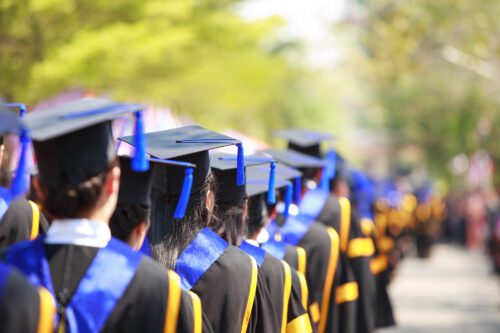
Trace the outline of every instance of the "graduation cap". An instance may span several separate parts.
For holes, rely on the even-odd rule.
[[[243,201],[246,197],[246,185],[238,185],[236,181],[237,175],[237,156],[228,154],[216,153],[211,155],[210,156],[210,165],[213,173],[217,181],[217,187],[216,202],[219,207],[226,208],[237,204]],[[275,181],[275,175],[274,171],[276,167],[275,162],[272,158],[254,155],[244,157],[244,167],[249,167],[257,165],[268,164],[265,168],[270,176],[269,183],[270,181],[273,185]],[[275,192],[271,191],[267,201],[275,202]]]
[[[161,159],[175,159],[181,161],[195,164],[197,167],[191,174],[192,184],[190,195],[198,197],[201,193],[201,189],[210,171],[210,160],[208,152],[209,150],[226,146],[236,145],[238,150],[237,161],[237,184],[244,184],[244,174],[243,147],[240,141],[224,135],[206,129],[200,126],[194,125],[144,134],[148,142],[147,153],[154,157]],[[183,191],[185,175],[177,168],[165,167],[158,182],[158,189],[170,197],[175,197],[180,196]],[[122,141],[134,145],[134,136],[125,136],[118,139]],[[153,183],[153,187],[157,186]]]
[[[312,156],[320,158],[322,157],[320,146],[321,142],[328,140],[332,140],[334,137],[330,134],[322,132],[309,130],[305,129],[295,128],[277,131],[274,133],[274,135],[286,139],[288,142],[288,148],[292,150],[296,151]]]
[[[184,217],[185,212],[187,205],[187,199],[191,190],[192,182],[192,172],[195,164],[171,160],[165,160],[154,158],[149,158],[147,162],[150,162],[152,167],[147,172],[138,172],[133,170],[132,163],[132,158],[128,156],[119,156],[121,173],[120,182],[120,187],[118,199],[118,204],[140,204],[151,205],[150,194],[153,176],[153,169],[162,167],[162,165],[167,165],[183,169],[185,173],[183,188],[184,195],[181,195],[181,199],[179,200],[174,214],[176,218],[180,218]]]
[[[136,121],[136,132],[135,153],[132,162],[132,167],[137,171],[146,171],[149,167],[145,152],[145,141],[143,133],[142,106],[135,104],[128,104],[116,103],[106,99],[92,98],[84,98],[27,114],[22,122],[32,139],[40,173],[39,177],[42,184],[53,186],[74,186],[107,170],[111,161],[115,158],[115,146],[111,129],[111,121],[125,114],[133,113]]]
[[[299,170],[281,164],[277,164],[275,170],[275,176],[276,178],[273,189],[270,181],[270,176],[263,166],[254,166],[247,168],[247,196],[251,198],[265,193],[271,191],[275,191],[278,189],[285,188],[284,202],[285,204],[285,216],[288,216],[288,209],[292,201],[294,193],[296,193],[294,186],[294,181],[301,178],[302,174]],[[298,192],[300,195],[300,188]]]
[[[28,183],[26,176],[26,169],[28,148],[30,140],[25,129],[22,125],[21,120],[24,116],[27,108],[25,104],[19,103],[3,103],[0,107],[0,134],[9,133],[14,133],[19,135],[21,146],[21,150],[16,170],[11,185],[9,194],[11,198],[3,198],[8,200],[7,201],[20,195],[27,191]],[[13,111],[14,109],[19,109],[19,114]]]

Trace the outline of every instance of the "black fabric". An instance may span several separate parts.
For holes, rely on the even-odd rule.
[[[168,299],[169,278],[166,271],[157,264],[145,256],[141,262],[132,280],[107,320],[102,332],[163,332]],[[57,296],[64,288],[68,289],[68,293],[71,297],[99,249],[85,246],[63,245],[44,245],[49,263],[54,289]],[[189,320],[193,315],[182,311],[192,311],[192,301],[189,295],[183,295],[178,326],[178,332],[188,332],[193,330]],[[211,328],[205,324],[203,328],[205,332],[211,332]]]
[[[285,271],[282,262],[269,254],[266,254],[263,262],[260,268],[262,272],[272,300],[280,325],[282,324],[283,305],[284,293],[284,285]],[[306,312],[301,303],[300,292],[300,286],[294,285],[290,294],[287,313],[287,323],[302,315]],[[297,272],[293,269],[291,269],[291,274]],[[293,274],[292,276],[292,283],[293,281]]]
[[[112,135],[111,121],[105,122],[88,127],[55,138],[44,141],[33,140],[33,144],[38,165],[40,182],[47,186],[75,186],[93,177],[106,171],[108,166],[115,156],[115,146]]]
[[[358,318],[358,306],[359,308],[358,299],[353,301],[345,302],[337,305],[336,313],[335,314],[337,319],[336,322],[335,332],[356,333],[359,323],[362,319]],[[335,297],[335,288],[339,287],[348,283],[357,282],[349,260],[343,253],[340,253],[339,260],[339,266],[336,277],[334,286],[333,297]]]
[[[284,254],[283,260],[290,265],[290,267],[296,270],[298,270],[299,266],[299,259],[298,254],[297,247],[296,247],[292,245],[286,245],[285,252],[285,256]]]
[[[38,290],[25,279],[19,271],[12,269],[3,286],[0,287],[0,332],[19,333],[36,333],[38,325],[40,309],[40,300]]]
[[[152,168],[144,172],[137,172],[132,170],[131,163],[132,159],[128,157],[120,156],[119,160],[121,173],[120,180],[120,184],[118,200],[118,204],[144,204],[151,205],[150,197],[150,193],[152,181]]]
[[[294,142],[289,142],[288,145],[288,149],[302,153],[307,155],[312,156],[319,158],[322,158],[321,148],[319,143],[308,146],[303,146],[292,143]]]
[[[220,208],[225,209],[241,204],[245,200],[246,196],[246,185],[237,185],[237,173],[236,169],[224,170],[212,169],[212,174],[214,175],[217,186],[215,195],[215,199],[216,205]]]
[[[0,221],[0,249],[4,249],[20,241],[28,240],[30,237],[32,226],[33,212],[29,201],[23,198],[20,198],[13,201]],[[49,225],[44,215],[40,212],[39,234],[45,234],[48,229]]]
[[[246,307],[251,279],[251,261],[249,256],[236,247],[229,246],[223,253],[209,268],[198,281],[191,290],[199,296],[202,302],[203,310],[214,331],[219,333],[230,332],[240,332]],[[267,286],[261,272],[259,272],[258,278],[257,291],[247,332],[280,332],[279,325]]]
[[[302,285],[300,281],[299,274],[302,274],[297,271],[298,270],[291,268],[292,282],[292,286],[288,308],[288,321],[289,323],[294,319],[308,312],[304,307],[302,303]],[[307,307],[309,308],[310,304],[307,300]],[[312,329],[313,327],[312,321],[310,322]],[[314,328],[312,332],[315,332]]]
[[[370,265],[371,257],[362,256],[364,257],[351,258],[350,261],[355,277],[358,282],[359,291],[358,310],[358,318],[361,318],[358,323],[357,328],[357,333],[366,333],[373,332],[375,328],[376,287],[375,278],[371,272]],[[351,214],[351,218],[350,239],[359,238],[364,238],[365,236],[362,232],[359,218],[354,210]]]
[[[330,256],[330,248],[332,245],[326,227],[317,222],[313,222],[309,229],[297,245],[304,249],[307,255],[307,265],[306,278],[309,288],[309,296],[311,304],[317,302],[320,309],[323,301],[330,303],[329,308],[325,333],[334,331],[337,319],[335,315],[336,307],[333,296],[323,300],[323,293],[328,266],[332,259]],[[332,296],[334,290],[332,286]]]

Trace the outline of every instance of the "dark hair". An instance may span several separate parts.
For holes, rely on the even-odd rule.
[[[245,201],[233,206],[225,208],[217,207],[216,215],[217,217],[217,221],[211,221],[211,229],[224,239],[231,245],[238,246],[242,236],[247,235],[247,225],[244,214],[245,206]]]
[[[42,207],[54,218],[72,218],[83,217],[89,211],[94,208],[100,195],[101,195],[107,176],[108,170],[83,182],[75,186],[47,186],[40,182],[40,185],[44,194],[45,194],[42,200]]]
[[[247,237],[250,238],[254,236],[265,226],[265,214],[264,210],[268,210],[263,200],[263,194],[259,195],[253,196],[249,198],[248,203],[249,207],[247,221]]]
[[[146,204],[118,204],[110,220],[109,225],[113,236],[127,243],[133,231],[139,224],[144,223],[149,224],[150,205]]]
[[[210,174],[200,188],[193,190],[184,218],[178,220],[174,220],[173,216],[179,196],[166,196],[165,191],[153,186],[151,193],[152,206],[151,213],[151,224],[148,235],[151,245],[153,258],[169,269],[173,269],[178,256],[183,252],[201,230],[209,224],[208,217],[209,215],[207,210],[205,201],[206,193],[214,187],[214,178]]]

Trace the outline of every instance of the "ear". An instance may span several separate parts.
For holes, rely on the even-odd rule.
[[[107,195],[109,196],[115,193],[118,193],[119,189],[119,183],[121,172],[120,168],[117,166],[113,166],[108,172],[104,186],[104,190],[105,190]]]
[[[215,200],[213,192],[210,190],[208,190],[205,197],[205,201],[206,209],[211,213],[212,213],[214,208],[215,202]]]

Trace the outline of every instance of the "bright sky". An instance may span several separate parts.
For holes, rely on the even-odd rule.
[[[335,63],[339,56],[338,48],[335,45],[335,40],[330,30],[333,23],[341,19],[344,13],[346,0],[247,0],[243,5],[240,11],[244,17],[251,19],[263,18],[274,15],[278,15],[285,19],[288,23],[285,33],[302,39],[306,42],[308,62],[315,66],[330,65]]]

